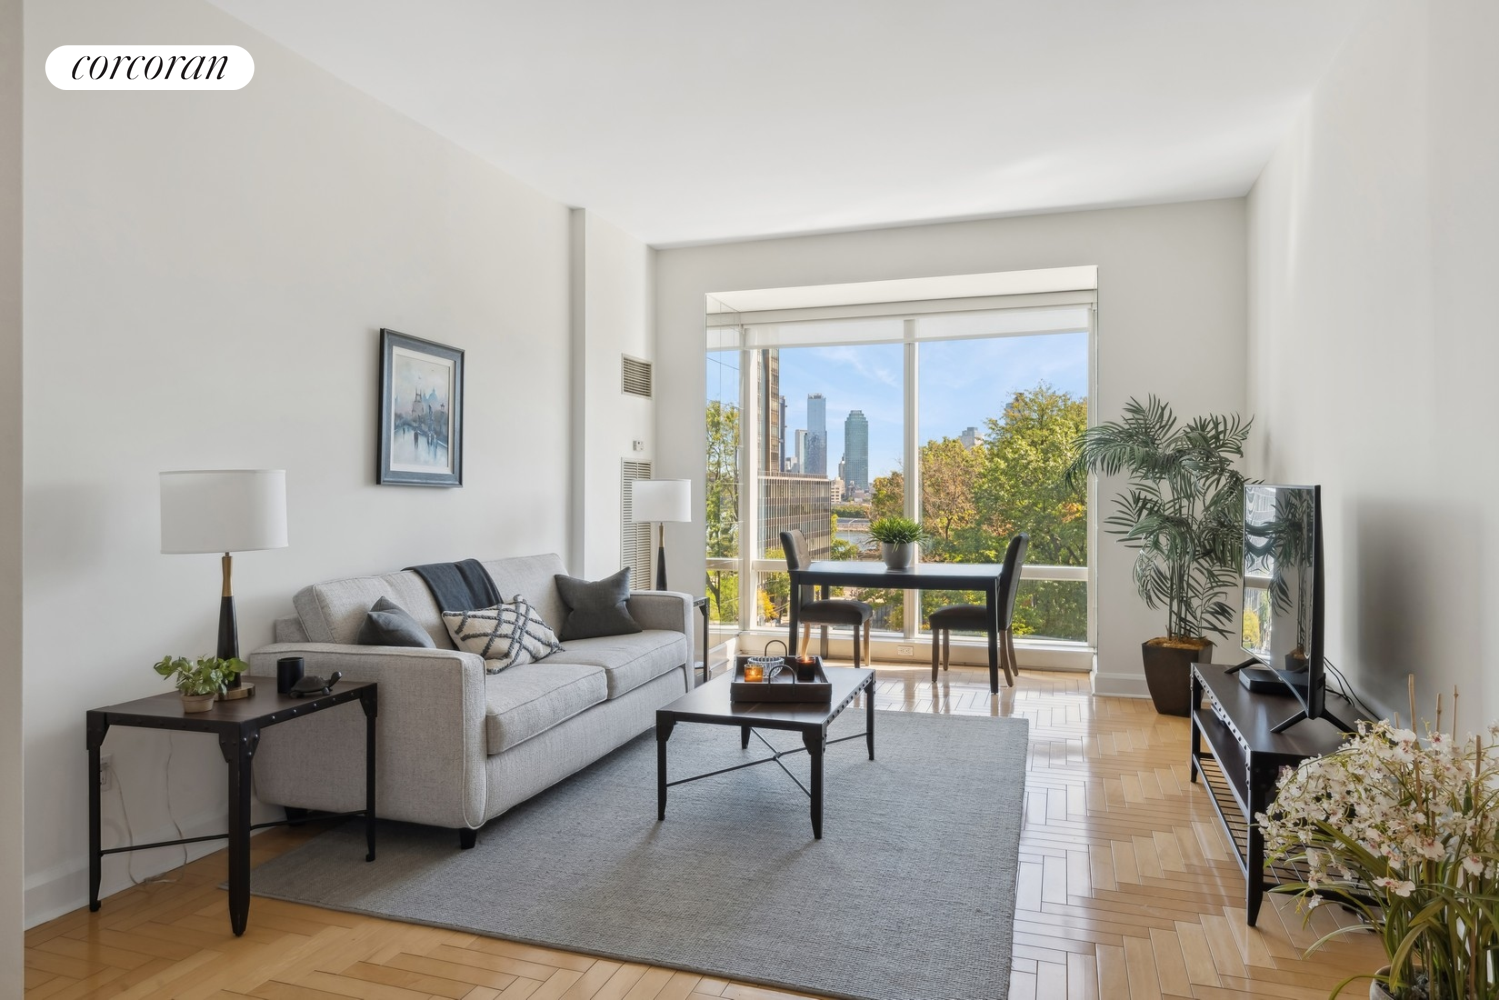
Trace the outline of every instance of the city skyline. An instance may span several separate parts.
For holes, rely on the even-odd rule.
[[[861,410],[868,423],[868,475],[870,481],[903,467],[903,347],[900,343],[819,348],[780,349],[777,360],[777,396],[785,399],[784,411],[777,398],[773,423],[785,428],[785,439],[791,444],[796,429],[807,430],[805,473],[835,476],[839,460],[845,457],[844,424],[852,411]],[[970,427],[982,439],[988,418],[999,418],[1013,394],[1045,382],[1057,391],[1088,398],[1087,333],[1069,333],[1037,336],[928,342],[921,344],[918,383],[919,440],[961,439]],[[739,376],[737,351],[708,353],[708,397],[739,402]],[[818,470],[813,442],[813,417],[821,419],[826,437]]]

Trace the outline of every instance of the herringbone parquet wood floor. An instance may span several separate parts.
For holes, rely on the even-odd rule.
[[[1157,716],[1146,701],[1091,696],[1083,675],[1025,671],[1014,688],[991,697],[982,670],[956,668],[933,689],[927,667],[881,665],[876,704],[880,709],[1024,716],[1031,724],[1011,1000],[1141,1000],[1168,996],[1228,1000],[1250,997],[1322,1000],[1342,978],[1382,964],[1373,936],[1358,932],[1303,960],[1304,947],[1347,917],[1325,906],[1306,928],[1290,902],[1272,895],[1253,930],[1243,925],[1243,880],[1203,789],[1188,783],[1185,720]],[[97,915],[81,909],[31,930],[26,936],[27,1000],[182,998],[186,1000],[297,1000],[462,998],[466,1000],[776,1000],[790,995],[668,969],[612,961],[257,898],[244,937],[231,936],[222,892],[223,856],[217,853],[185,867],[174,884],[145,884],[108,898]],[[275,831],[255,838],[257,862],[289,849],[317,830]],[[1368,989],[1356,982],[1349,997]]]

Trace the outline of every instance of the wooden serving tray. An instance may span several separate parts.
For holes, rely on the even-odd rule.
[[[737,658],[734,676],[731,685],[731,702],[742,702],[830,703],[832,686],[823,668],[821,658],[814,657],[815,678],[810,681],[796,681],[794,658],[782,657],[788,668],[769,682],[744,682],[744,669],[750,657],[741,654]]]

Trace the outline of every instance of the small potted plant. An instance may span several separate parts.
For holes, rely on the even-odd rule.
[[[201,657],[195,661],[168,655],[154,666],[155,671],[164,678],[172,678],[181,696],[184,712],[196,713],[209,711],[217,697],[227,691],[228,682],[247,669],[248,665],[238,658],[221,659],[216,657]]]
[[[1439,700],[1436,725],[1422,734],[1388,721],[1366,723],[1336,752],[1283,773],[1271,813],[1256,816],[1264,834],[1269,862],[1289,862],[1305,871],[1305,881],[1277,887],[1299,896],[1299,907],[1307,911],[1327,901],[1352,909],[1364,922],[1342,926],[1314,944],[1313,950],[1337,935],[1370,928],[1380,936],[1388,965],[1371,975],[1349,977],[1333,991],[1334,998],[1355,979],[1371,978],[1370,997],[1379,1000],[1477,1000],[1492,997],[1488,957],[1499,944],[1499,753],[1496,749],[1497,726],[1481,736],[1457,737],[1455,724],[1443,732]]]
[[[926,532],[917,521],[903,517],[892,516],[880,518],[872,522],[869,529],[871,536],[881,544],[882,559],[890,570],[905,570],[910,568],[914,560],[916,545],[926,537]]]

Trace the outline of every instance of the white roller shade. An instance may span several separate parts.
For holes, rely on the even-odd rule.
[[[1073,301],[1037,304],[1038,296],[1025,296],[1030,304],[996,308],[894,313],[886,315],[830,317],[823,315],[778,318],[768,322],[758,317],[743,317],[732,327],[708,325],[706,346],[709,351],[774,349],[939,340],[1025,336],[1085,332],[1089,329],[1091,294],[1082,302],[1077,294],[1066,296]]]

